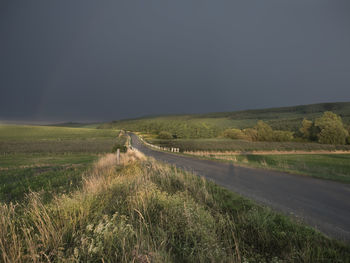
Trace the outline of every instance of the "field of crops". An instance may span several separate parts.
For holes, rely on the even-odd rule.
[[[110,152],[114,144],[124,144],[125,138],[117,138],[118,131],[112,130],[102,130],[83,128],[72,128],[37,126],[0,125],[0,201],[10,202],[24,200],[25,194],[31,191],[42,192],[44,199],[49,201],[52,194],[68,192],[81,184],[82,175],[102,153]]]
[[[47,141],[54,140],[52,141],[73,140],[98,140],[109,139],[118,134],[115,130],[92,129],[88,128],[71,128],[63,127],[41,126],[14,125],[13,125],[0,125],[0,141],[27,141],[31,140],[40,141]]]
[[[332,151],[339,150],[350,151],[350,145],[330,145],[315,143],[291,142],[252,142],[243,140],[221,139],[178,139],[170,140],[152,139],[148,139],[149,142],[153,144],[165,147],[169,147],[180,148],[180,151],[235,151],[239,152],[260,151],[291,151],[295,150],[306,151]]]

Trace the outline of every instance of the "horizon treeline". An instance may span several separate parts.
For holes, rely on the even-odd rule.
[[[231,128],[222,129],[222,131],[213,133],[208,136],[197,136],[204,132],[199,128],[192,129],[185,125],[185,129],[180,132],[176,128],[175,130],[171,129],[172,125],[171,122],[168,127],[163,125],[163,130],[153,130],[151,123],[146,130],[140,125],[140,130],[144,132],[157,135],[158,139],[168,140],[182,138],[226,138],[239,140],[277,142],[297,141],[304,142],[316,142],[324,144],[350,144],[350,125],[345,125],[343,122],[341,117],[330,111],[325,111],[322,116],[311,120],[305,118],[300,122],[297,131],[274,129],[269,123],[259,119],[254,126],[241,129],[237,128]],[[217,129],[223,128],[218,125]],[[190,130],[192,132],[186,132],[186,130]]]
[[[350,130],[350,126],[345,126],[342,121],[341,117],[330,111],[326,111],[321,117],[317,118],[313,121],[304,118],[298,131],[296,132],[279,130],[275,130],[268,124],[259,120],[254,128],[238,129],[228,129],[223,132],[223,137],[233,139],[239,139],[251,141],[278,141],[276,142],[299,140],[308,141],[312,141],[324,144],[350,144],[350,138],[349,134]]]

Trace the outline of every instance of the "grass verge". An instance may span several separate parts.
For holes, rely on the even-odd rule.
[[[196,156],[208,159],[219,160],[249,167],[269,169],[296,174],[311,176],[317,178],[331,180],[346,183],[350,183],[350,154],[281,154],[283,155],[274,154],[270,155],[266,154],[262,155],[248,154],[218,154],[207,152],[197,153]]]
[[[350,262],[350,246],[328,238],[312,229],[289,218],[258,205],[199,177],[147,159],[137,152],[129,152],[121,155],[121,162],[118,166],[115,154],[109,154],[99,160],[87,173],[80,189],[64,195],[57,195],[52,202],[46,204],[42,202],[40,194],[30,193],[26,205],[16,204],[1,204],[0,209],[0,256],[4,262],[20,262],[24,261],[43,262],[270,262]]]

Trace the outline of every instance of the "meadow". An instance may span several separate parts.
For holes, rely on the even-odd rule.
[[[180,148],[180,152],[189,151],[232,151],[239,152],[262,151],[331,151],[350,151],[350,145],[331,145],[308,142],[254,142],[243,140],[236,140],[220,138],[206,139],[181,139],[165,140],[148,137],[147,141],[153,144],[158,145],[164,147],[171,147]]]
[[[33,140],[38,141],[45,141],[80,140],[100,140],[109,139],[116,135],[116,131],[110,130],[97,129],[89,128],[69,128],[65,127],[43,126],[14,125],[6,125],[2,124],[0,127],[0,141],[28,141]]]
[[[41,195],[36,193],[29,194],[26,204],[1,204],[0,209],[0,256],[4,262],[20,262],[24,261],[43,262],[350,262],[350,245],[331,239],[293,219],[256,204],[197,176],[146,158],[138,152],[130,151],[121,155],[121,162],[118,166],[115,154],[109,154],[102,157],[89,168],[80,188],[63,195],[58,194],[50,203],[43,203]]]
[[[270,169],[296,174],[346,183],[350,183],[350,154],[271,154],[240,154],[207,152],[187,152],[188,155],[194,155],[201,158],[211,159],[220,161],[231,162],[238,165],[257,168]]]
[[[108,153],[127,144],[127,139],[124,133],[114,130],[79,128],[27,126],[0,126],[0,257],[3,262],[155,262],[314,262],[348,262],[350,258],[350,245],[331,239],[293,219],[256,204],[197,176],[147,158],[138,152],[130,151],[121,154],[121,163],[117,164],[116,154]]]
[[[168,148],[179,148],[180,152],[195,155],[203,155],[207,157],[218,159],[235,159],[237,164],[274,169],[305,175],[344,182],[349,182],[350,171],[347,165],[347,157],[328,155],[299,155],[302,153],[307,154],[319,154],[350,153],[350,144],[346,140],[347,133],[346,129],[350,131],[350,102],[326,103],[276,108],[217,113],[182,115],[151,116],[136,119],[122,120],[104,124],[98,128],[115,128],[124,129],[136,132],[148,142],[155,145]],[[318,137],[323,131],[315,129],[313,136],[305,134],[305,129],[300,130],[304,118],[315,122],[327,111],[331,111],[339,116],[344,127],[341,135],[323,141]],[[227,131],[234,129],[253,128],[261,119],[265,124],[259,126],[262,132],[258,135],[257,128],[249,136],[241,131],[241,137],[238,136],[236,130],[236,137],[227,135]],[[280,131],[290,131],[287,139],[267,136],[273,134],[287,134]],[[270,131],[263,133],[264,129],[267,129],[265,123],[271,126]],[[218,152],[228,152],[226,156],[214,154]],[[279,157],[275,154],[284,154],[288,152],[292,154]],[[266,157],[251,155],[256,153],[265,154]],[[329,135],[336,132],[331,127]],[[329,143],[330,144],[317,143],[316,141]],[[293,152],[300,154],[293,156]],[[245,156],[236,156],[238,154],[242,154]],[[343,139],[338,138],[344,135]]]
[[[83,174],[101,154],[111,151],[114,144],[124,144],[126,138],[117,138],[119,132],[112,130],[100,130],[84,128],[70,128],[39,126],[5,125],[0,125],[0,201],[8,202],[13,201],[22,201],[29,191],[41,191],[44,195],[44,200],[49,201],[54,194],[68,192],[81,184]]]

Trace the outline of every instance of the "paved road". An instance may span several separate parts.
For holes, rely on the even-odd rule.
[[[279,172],[260,169],[245,168],[229,164],[183,156],[175,154],[162,152],[151,149],[145,146],[136,135],[130,133],[132,140],[132,146],[149,156],[151,156],[158,160],[163,161],[205,177],[235,192],[278,210],[302,219],[306,223],[318,229],[324,233],[335,238],[350,241],[350,185],[343,184],[335,182]]]

